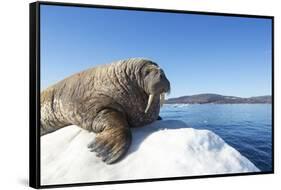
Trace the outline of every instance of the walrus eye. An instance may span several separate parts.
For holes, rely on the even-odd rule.
[[[148,69],[145,71],[145,76],[147,76],[151,71],[152,70]]]

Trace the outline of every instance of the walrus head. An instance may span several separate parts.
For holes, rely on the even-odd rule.
[[[160,98],[160,106],[162,106],[164,102],[165,98],[165,93],[169,93],[170,91],[170,83],[166,76],[164,72],[157,64],[153,63],[150,64],[145,66],[142,70],[142,76],[144,85],[144,89],[146,93],[148,96],[148,102],[145,111],[146,114],[150,108],[152,103],[154,99],[159,98]]]

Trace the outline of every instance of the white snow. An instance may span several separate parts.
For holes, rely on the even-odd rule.
[[[77,183],[139,179],[200,175],[251,172],[260,171],[250,161],[233,148],[226,143],[218,136],[212,132],[207,130],[199,130],[188,127],[184,122],[173,120],[161,120],[142,128],[132,129],[133,139],[132,144],[126,157],[121,161],[112,165],[105,164],[91,152],[87,148],[87,144],[96,137],[94,133],[90,133],[75,126],[70,126],[41,137],[41,184],[44,185]]]

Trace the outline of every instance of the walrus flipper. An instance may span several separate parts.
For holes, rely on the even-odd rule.
[[[93,129],[97,134],[94,140],[89,143],[88,147],[91,152],[96,152],[98,157],[108,164],[111,164],[116,162],[124,156],[128,149],[131,143],[131,132],[127,121],[123,114],[117,111],[113,110],[107,110],[102,111],[95,120],[93,125]]]

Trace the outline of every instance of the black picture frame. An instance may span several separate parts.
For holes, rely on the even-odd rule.
[[[92,185],[111,184],[146,182],[170,180],[177,180],[201,178],[221,177],[240,176],[264,174],[274,174],[274,16],[239,14],[211,12],[190,11],[184,10],[174,10],[150,8],[132,7],[119,6],[99,5],[55,2],[39,1],[29,4],[29,30],[30,46],[29,52],[30,64],[29,97],[30,108],[29,115],[29,121],[30,125],[29,132],[29,185],[34,188],[48,188],[61,187],[84,186]],[[271,85],[272,105],[272,171],[264,172],[237,173],[210,175],[190,176],[174,177],[151,179],[124,180],[120,181],[93,182],[89,183],[62,184],[46,185],[41,185],[40,182],[40,5],[52,5],[78,7],[99,8],[122,10],[148,11],[153,12],[163,12],[187,14],[197,14],[204,15],[225,16],[237,17],[256,18],[261,18],[270,19],[272,24],[271,45],[272,43],[272,87]]]

